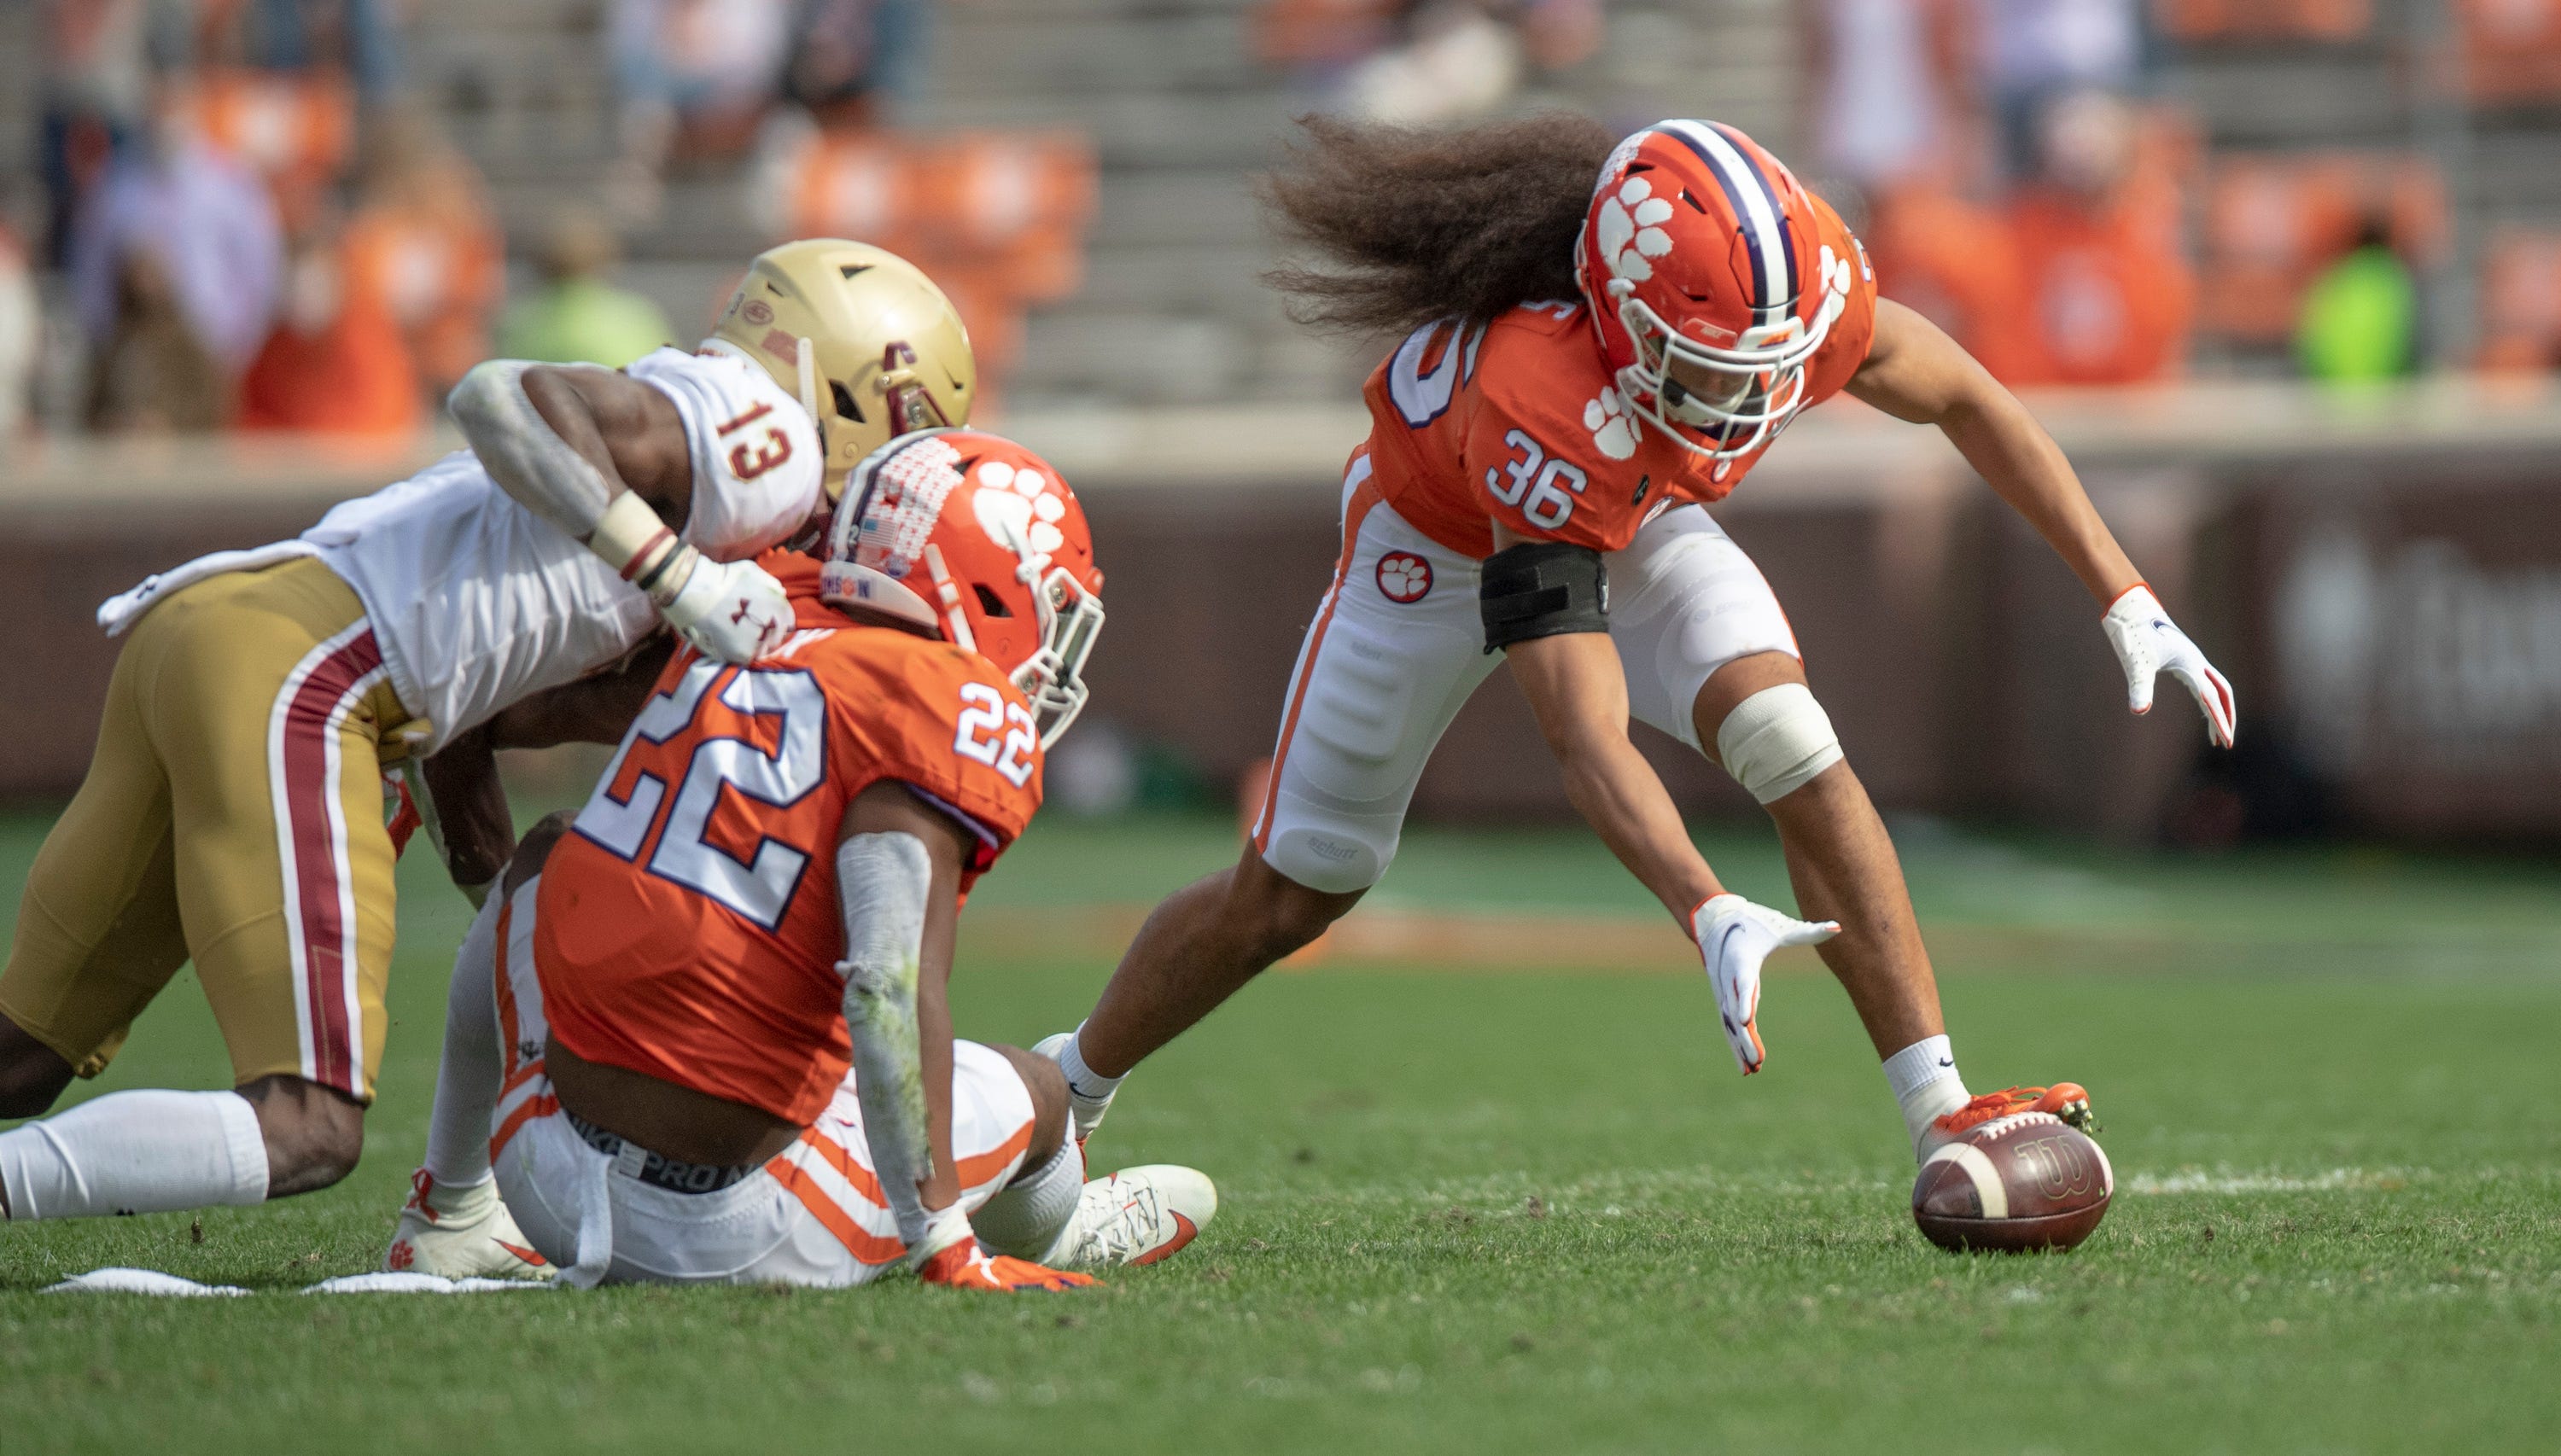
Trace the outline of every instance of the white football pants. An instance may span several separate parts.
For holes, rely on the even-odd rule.
[[[1425,763],[1453,717],[1502,658],[1485,652],[1478,602],[1479,563],[1443,547],[1405,521],[1369,486],[1366,454],[1355,458],[1344,488],[1343,545],[1334,576],[1302,645],[1282,719],[1271,784],[1256,823],[1254,841],[1271,868],[1308,889],[1338,893],[1366,889],[1382,878],[1399,845],[1402,822]],[[1749,558],[1699,506],[1668,510],[1643,527],[1626,550],[1608,556],[1610,633],[1622,662],[1632,717],[1698,748],[1693,704],[1710,674],[1738,657],[1772,651],[1802,655],[1775,594]]]
[[[495,938],[474,936],[464,946],[491,945],[494,965],[457,965],[456,974],[488,973],[495,983],[505,1081],[492,1120],[491,1157],[501,1196],[526,1237],[554,1265],[568,1271],[577,1262],[585,1201],[599,1182],[609,1201],[611,1257],[600,1282],[739,1283],[841,1287],[865,1282],[898,1266],[906,1251],[872,1168],[850,1071],[826,1111],[784,1152],[737,1184],[714,1193],[675,1193],[619,1172],[570,1126],[541,1067],[547,1030],[532,953],[539,876],[501,907]],[[1031,1094],[1006,1056],[976,1043],[955,1040],[952,1143],[966,1209],[973,1212],[1013,1180],[1023,1163],[1034,1127]]]

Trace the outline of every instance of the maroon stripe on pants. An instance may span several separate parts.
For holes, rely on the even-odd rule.
[[[357,969],[349,964],[341,902],[342,847],[332,830],[330,812],[339,787],[328,763],[335,718],[363,678],[381,668],[382,658],[374,632],[368,628],[319,663],[303,681],[286,710],[282,748],[286,798],[294,855],[303,963],[296,968],[311,1030],[314,1081],[360,1096],[352,1037],[361,1030],[349,1026],[345,988]]]

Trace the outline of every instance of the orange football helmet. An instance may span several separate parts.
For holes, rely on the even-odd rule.
[[[1054,743],[1082,711],[1090,692],[1080,675],[1103,625],[1102,572],[1095,566],[1089,526],[1065,479],[1033,451],[996,435],[966,429],[930,429],[899,436],[856,464],[827,530],[820,594],[833,604],[869,609],[918,625],[996,664],[1029,699],[1044,748]]]
[[[1675,118],[1625,137],[1604,166],[1577,248],[1577,277],[1607,359],[1635,414],[1692,451],[1730,462],[1767,444],[1805,403],[1805,371],[1850,295],[1852,260],[1831,256],[1809,195],[1784,165],[1733,126]]]

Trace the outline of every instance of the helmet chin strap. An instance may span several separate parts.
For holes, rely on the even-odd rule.
[[[822,413],[819,407],[817,388],[818,378],[815,362],[813,340],[793,335],[798,399],[808,414],[820,440],[822,461],[830,449],[829,424],[831,411]]]

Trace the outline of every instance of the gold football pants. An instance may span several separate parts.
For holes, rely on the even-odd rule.
[[[304,558],[263,569],[211,576],[154,605],[132,629],[114,668],[92,763],[78,794],[46,839],[27,883],[0,993],[0,1012],[90,1077],[107,1065],[134,1019],[191,957],[225,1038],[238,1084],[275,1073],[298,1075],[369,1101],[385,1035],[384,995],[394,938],[396,850],[384,821],[383,739],[407,723],[359,596],[320,561]]]

